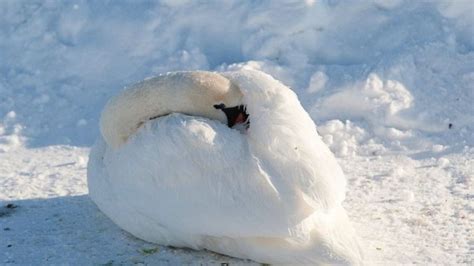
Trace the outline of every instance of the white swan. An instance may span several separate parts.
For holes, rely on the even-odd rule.
[[[88,168],[88,181],[90,196],[102,211],[122,228],[140,238],[160,244],[198,249],[206,249],[236,257],[252,259],[258,262],[277,264],[323,264],[327,263],[360,264],[362,260],[359,245],[354,231],[341,204],[345,195],[345,178],[333,155],[317,134],[315,125],[292,91],[268,75],[257,71],[243,70],[219,74],[207,72],[183,72],[171,73],[141,82],[119,94],[106,105],[101,118],[101,136],[91,151]],[[249,114],[250,126],[242,132],[228,127],[245,120]]]

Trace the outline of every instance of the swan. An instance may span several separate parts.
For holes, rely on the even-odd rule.
[[[304,109],[293,91],[266,73],[254,69],[219,73],[199,71],[169,73],[139,82],[115,96],[105,106],[100,119],[100,136],[91,150],[88,166],[88,184],[90,196],[100,210],[120,227],[141,239],[163,245],[196,249],[205,249],[235,257],[249,259],[262,263],[279,264],[361,264],[363,260],[359,240],[341,203],[344,199],[346,182],[344,175],[334,156],[318,135],[313,121]]]

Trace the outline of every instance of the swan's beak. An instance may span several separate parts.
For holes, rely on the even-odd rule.
[[[245,106],[243,105],[232,107],[230,107],[226,108],[224,104],[220,104],[218,105],[214,105],[215,108],[218,109],[222,110],[225,114],[227,118],[227,123],[229,127],[233,127],[235,125],[248,123],[248,117],[249,115],[247,114]],[[248,125],[245,126],[248,128]]]

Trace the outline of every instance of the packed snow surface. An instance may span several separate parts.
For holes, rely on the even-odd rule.
[[[374,0],[360,1],[317,0],[295,1],[215,1],[203,3],[196,1],[21,1],[0,1],[0,185],[0,264],[56,264],[76,262],[80,264],[132,263],[177,264],[251,263],[209,253],[161,247],[141,241],[120,230],[96,208],[87,196],[86,173],[87,155],[98,133],[98,118],[106,100],[127,85],[162,72],[195,69],[225,71],[245,68],[258,69],[270,74],[292,88],[311,117],[324,141],[335,154],[348,180],[345,206],[374,263],[412,264],[472,264],[474,255],[472,225],[474,221],[473,190],[474,164],[474,4],[471,0],[443,1]]]

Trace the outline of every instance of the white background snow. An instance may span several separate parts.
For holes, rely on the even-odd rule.
[[[474,259],[474,24],[474,0],[429,1],[377,0],[351,1],[331,0],[281,1],[94,1],[2,0],[0,8],[0,264],[137,264],[209,264],[229,262],[233,265],[250,263],[206,252],[166,248],[143,242],[120,230],[101,214],[87,196],[86,169],[89,148],[98,134],[98,117],[106,100],[125,86],[158,73],[175,70],[229,70],[243,67],[261,69],[292,87],[318,126],[318,131],[340,161],[349,182],[345,205],[365,245],[371,264],[472,264]]]

